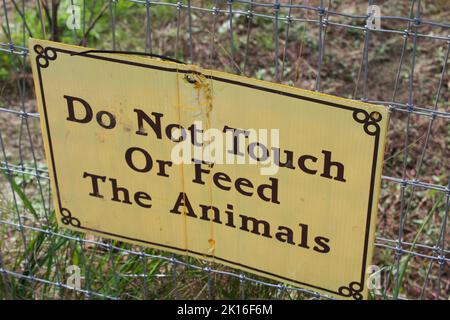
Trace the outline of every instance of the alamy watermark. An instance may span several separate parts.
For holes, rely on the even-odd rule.
[[[75,265],[71,265],[66,268],[66,274],[68,274],[67,280],[66,281],[66,285],[71,288],[80,290],[81,288],[81,279],[82,279],[80,266]]]
[[[66,10],[66,12],[68,15],[66,22],[67,28],[71,30],[76,30],[81,28],[81,6],[77,4],[77,0],[67,0],[69,4]],[[381,8],[377,5],[369,5],[366,12],[368,16],[365,27],[372,30],[381,30]]]
[[[77,4],[77,1],[73,0],[69,0],[71,4],[67,7],[66,12],[68,15],[66,22],[66,25],[68,29],[72,30],[76,30],[81,28],[81,7]]]
[[[381,28],[381,9],[379,6],[375,5],[369,5],[367,9],[367,13],[368,17],[366,21],[366,27],[371,30],[380,30]]]
[[[194,163],[217,164],[251,164],[260,166],[259,170],[261,175],[272,175],[278,173],[280,162],[279,133],[279,129],[242,129],[226,127],[222,130],[212,128],[204,129],[202,121],[196,121],[187,130],[181,127],[172,128],[171,135],[171,139],[177,142],[172,149],[171,154],[171,161],[175,164],[189,164]]]
[[[366,273],[370,275],[368,276],[366,284],[368,289],[371,290],[374,294],[379,295],[383,292],[381,292],[382,287],[381,282],[381,276],[382,268],[376,265],[371,265],[366,269]]]

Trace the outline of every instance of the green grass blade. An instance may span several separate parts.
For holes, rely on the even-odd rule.
[[[413,251],[420,236],[433,215],[435,211],[440,204],[443,199],[443,195],[441,195],[430,210],[426,217],[419,228],[415,236],[409,251]],[[405,276],[407,268],[411,259],[413,255],[409,252],[400,263],[399,271],[398,280],[397,284],[394,289],[394,297],[397,297]]]
[[[33,206],[31,202],[25,194],[22,189],[16,182],[13,176],[6,171],[6,170],[2,169],[1,172],[11,185],[15,193],[18,195],[26,209],[33,215],[36,220],[39,220],[39,216]]]

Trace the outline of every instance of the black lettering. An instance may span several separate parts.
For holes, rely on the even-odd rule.
[[[229,204],[227,204],[227,210],[225,212],[227,215],[227,221],[226,226],[232,227],[235,228],[236,226],[234,224],[234,220],[233,205]]]
[[[252,188],[254,187],[251,181],[245,178],[238,178],[235,182],[235,186],[238,192],[246,196],[252,196],[253,194],[253,192],[247,191],[241,188],[243,187],[247,187]]]
[[[152,128],[156,135],[157,139],[162,139],[161,120],[163,116],[163,114],[154,112],[150,113],[154,116],[155,119],[153,120],[143,111],[139,109],[135,109],[133,110],[137,115],[138,129],[135,134],[146,136],[148,135],[144,128],[144,121]]]
[[[173,163],[171,161],[157,160],[155,161],[158,163],[159,169],[157,175],[165,177],[169,177],[169,176],[166,172],[166,166],[171,167],[172,167]]]
[[[299,225],[301,228],[301,241],[298,246],[308,249],[310,248],[307,243],[308,237],[308,225],[303,224],[299,224]]]
[[[245,231],[249,231],[254,234],[261,235],[268,238],[273,238],[270,234],[270,225],[267,221],[254,218],[243,215],[240,215],[241,219],[241,225],[240,229]],[[252,226],[252,230],[249,230],[249,222],[251,222],[253,227]],[[263,232],[261,233],[259,229],[260,226],[263,226]]]
[[[324,155],[324,163],[323,172],[321,176],[326,178],[333,179],[333,177],[331,174],[331,169],[332,167],[336,167],[336,175],[334,178],[334,180],[345,182],[344,175],[344,166],[342,163],[338,162],[331,161],[331,151],[321,150]]]
[[[184,192],[180,192],[174,207],[173,208],[170,212],[176,214],[180,214],[185,211],[180,211],[180,207],[183,206],[187,211],[186,215],[192,217],[196,218],[197,217],[191,205],[187,196]]]
[[[212,206],[200,205],[200,206],[202,209],[202,214],[200,218],[200,219],[204,220],[209,221],[211,220],[208,215],[208,213],[211,209],[214,213],[213,223],[214,222],[219,224],[223,224],[222,223],[220,219],[220,210],[216,207]]]
[[[150,208],[153,206],[149,203],[146,203],[142,201],[145,200],[151,201],[152,199],[150,195],[145,192],[141,191],[135,193],[134,198],[135,202],[140,206],[146,208]]]
[[[94,197],[103,198],[104,196],[99,193],[98,180],[100,180],[103,182],[107,181],[106,180],[106,176],[101,176],[93,174],[86,172],[84,172],[83,177],[84,178],[89,177],[91,178],[92,186],[92,192],[91,192],[88,194]]]
[[[278,229],[279,230],[275,235],[275,237],[278,241],[288,243],[294,245],[295,245],[295,243],[293,239],[294,238],[293,231],[293,230],[287,227],[283,226],[279,226]]]
[[[101,111],[96,114],[96,119],[99,125],[104,128],[107,129],[111,129],[115,127],[116,125],[116,120],[114,116],[114,115],[107,111]],[[109,123],[105,122],[103,119],[104,117],[102,116],[106,115],[109,120]]]
[[[189,132],[190,130],[191,139],[191,143],[196,146],[202,146],[203,144],[201,141],[204,139],[200,138],[198,141],[197,137],[197,133],[202,137],[203,131],[204,130],[198,130],[194,123],[192,125],[188,127]],[[199,141],[200,140],[200,143]]]
[[[171,124],[167,126],[165,131],[166,133],[166,135],[171,141],[176,142],[181,142],[185,140],[187,136],[187,134],[185,130],[181,125],[177,124]],[[180,133],[178,138],[174,138],[173,133],[173,129],[175,129],[177,128]]]
[[[113,196],[111,199],[113,201],[120,202],[128,204],[132,204],[131,200],[130,202],[129,192],[126,188],[117,186],[117,180],[112,178],[109,179],[111,183]],[[121,197],[119,197],[119,192],[122,193],[122,199],[121,201]]]
[[[196,163],[194,164],[195,168],[195,177],[192,181],[195,183],[201,184],[205,184],[205,183],[202,179],[202,173],[206,173],[206,174],[210,173],[210,170],[204,169],[201,167],[201,163]],[[212,167],[213,165],[209,166]]]
[[[268,179],[272,182],[269,184],[264,184],[260,185],[257,189],[257,192],[260,198],[265,201],[270,201],[277,204],[281,204],[280,203],[278,199],[278,179],[274,178],[270,178]],[[266,196],[264,193],[265,189],[266,190],[270,191],[270,196]]]
[[[295,167],[293,165],[293,156],[294,156],[292,151],[286,150],[284,152],[286,155],[286,160],[283,162],[281,162],[281,160],[280,149],[278,148],[272,147],[274,158],[274,162],[277,166],[281,167],[285,167],[291,169],[295,169]]]
[[[68,112],[68,116],[65,120],[81,123],[87,123],[91,121],[93,116],[93,112],[91,107],[90,106],[86,101],[80,98],[64,95],[64,97],[67,101]],[[77,118],[75,114],[74,101],[79,102],[79,106],[80,104],[84,109],[84,117],[80,118]]]
[[[328,244],[330,240],[330,239],[324,237],[318,236],[319,237],[315,237],[315,243],[319,246],[314,246],[313,250],[314,250],[321,253],[327,253],[330,251],[330,247]]]
[[[240,144],[240,140],[239,139],[240,135],[242,135],[246,138],[248,137],[250,133],[249,131],[233,128],[225,125],[223,131],[223,132],[232,131],[233,135],[233,147],[232,149],[227,151],[229,153],[242,156],[245,154],[241,152],[239,148]]]
[[[138,172],[142,172],[143,173],[148,172],[152,169],[153,163],[153,161],[149,153],[145,150],[138,147],[131,147],[126,151],[125,158],[126,162],[130,168]],[[133,159],[133,153],[136,151],[140,152],[144,157],[145,159],[145,164],[143,168],[139,168],[134,164]]]
[[[222,181],[227,182],[231,182],[231,178],[226,174],[221,172],[218,172],[213,175],[213,180],[217,187],[223,190],[228,191],[232,188],[229,186],[224,185],[220,183]]]
[[[317,163],[317,158],[313,156],[309,155],[304,155],[299,157],[298,162],[299,168],[304,172],[308,174],[313,174],[313,175],[317,173],[317,170],[314,170],[307,167],[305,163],[306,163],[306,160],[309,160],[315,163],[316,161]]]
[[[258,142],[254,143],[250,143],[248,146],[248,150],[249,156],[258,161],[264,161],[268,159],[269,153],[267,147],[262,144]],[[255,148],[256,149],[259,148],[261,152],[255,152]],[[259,155],[259,156],[257,155],[258,153]],[[262,152],[262,156],[261,154]]]

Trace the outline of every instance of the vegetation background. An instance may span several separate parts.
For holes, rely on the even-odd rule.
[[[362,95],[361,71],[365,32],[356,28],[327,26],[323,62],[318,69],[319,28],[317,22],[279,21],[278,26],[264,15],[274,16],[274,7],[252,7],[253,11],[263,16],[233,15],[233,28],[231,32],[227,1],[191,0],[191,6],[211,9],[215,6],[223,10],[215,13],[176,7],[177,1],[164,0],[174,6],[152,5],[147,7],[144,1],[70,0],[5,0],[0,14],[1,22],[0,44],[22,44],[28,36],[84,45],[92,48],[147,52],[164,55],[207,67],[307,89],[315,90],[318,71],[321,76],[321,88],[324,92],[344,97],[360,99]],[[9,112],[0,112],[0,143],[3,147],[0,181],[0,267],[15,273],[0,275],[0,298],[65,298],[82,299],[109,296],[123,299],[204,298],[264,298],[309,299],[310,295],[275,285],[269,286],[226,275],[232,269],[188,258],[176,257],[202,268],[198,269],[170,262],[170,254],[58,229],[51,211],[48,181],[23,172],[47,174],[38,120]],[[448,200],[444,193],[432,189],[408,187],[404,190],[407,207],[405,219],[401,220],[401,184],[383,179],[379,208],[377,236],[384,239],[376,249],[374,264],[381,266],[382,292],[370,294],[373,299],[388,299],[393,296],[403,298],[448,299],[450,291],[448,262],[442,264],[418,255],[437,255],[434,250],[444,226],[447,230]],[[450,118],[412,114],[409,122],[407,155],[404,159],[405,137],[408,112],[392,112],[383,175],[401,178],[406,163],[406,179],[446,186],[449,180]],[[404,63],[400,66],[404,35],[372,32],[368,50],[369,71],[367,85],[367,95],[371,100],[407,103],[412,47],[411,41],[406,42]],[[445,71],[440,95],[437,94],[448,42],[418,37],[413,86],[413,99],[416,106],[445,113],[450,111],[450,76]],[[9,48],[4,46],[0,56],[0,108],[37,113],[29,64],[26,57],[8,52]],[[420,1],[423,19],[449,24],[450,19],[450,4],[448,0]],[[356,0],[323,1],[332,11],[365,16],[368,1]],[[383,15],[409,17],[412,3],[416,5],[418,1],[374,1],[381,9]],[[75,291],[60,285],[67,278],[66,267],[79,264],[83,276],[82,285],[88,292]],[[72,3],[82,8],[83,27],[74,31],[66,27]],[[282,8],[278,17],[317,19],[317,11]],[[406,250],[418,254],[402,253],[397,271],[395,246],[401,222]],[[408,27],[408,22],[397,19],[382,20],[382,29],[403,30]],[[421,25],[420,33],[448,36],[449,28]],[[364,27],[365,19],[351,19],[344,16],[330,16],[330,21]],[[292,2],[318,8],[320,0],[305,0]],[[233,10],[249,11],[251,4],[233,3]],[[444,256],[448,258],[449,234],[444,232]],[[137,254],[140,250],[153,255],[160,255],[168,259],[151,258]],[[19,213],[28,228],[17,227]],[[17,171],[7,174],[4,160]],[[222,272],[205,272],[202,267],[211,267]],[[400,273],[398,283],[393,281],[395,272]],[[43,19],[38,15],[38,1],[41,7]],[[62,233],[68,237],[53,236],[52,232]],[[282,71],[276,74],[275,60]],[[274,1],[259,0],[256,2],[270,4]],[[77,241],[70,237],[84,239],[89,242]]]

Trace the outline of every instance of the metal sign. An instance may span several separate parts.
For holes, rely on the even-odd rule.
[[[206,259],[296,286],[304,287],[340,298],[361,299],[367,296],[366,271],[371,261],[388,113],[385,107],[373,105],[183,64],[132,55],[103,52],[41,40],[30,39],[29,46],[41,123],[59,225],[75,230]]]

